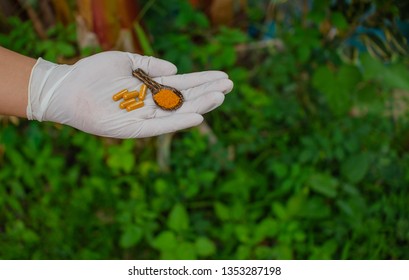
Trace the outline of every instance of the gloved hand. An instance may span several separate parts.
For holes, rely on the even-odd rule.
[[[221,105],[224,100],[224,95],[232,89],[233,85],[224,72],[216,71],[207,71],[180,75],[176,75],[177,68],[169,62],[160,59],[123,52],[112,51],[98,54],[82,59],[73,65],[58,65],[39,58],[32,70],[29,87],[29,100],[27,110],[27,119],[42,121],[51,121],[68,125],[95,135],[118,138],[137,138],[153,136],[176,131],[198,125],[203,121],[203,114]],[[157,82],[179,89],[184,96],[185,101],[181,108],[175,111],[165,111],[156,106],[148,89],[144,107],[128,112],[119,108],[119,103],[112,100],[113,95],[123,89],[138,90],[143,82],[132,76],[132,69],[141,68]]]

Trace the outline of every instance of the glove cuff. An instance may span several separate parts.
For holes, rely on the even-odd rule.
[[[31,72],[29,83],[28,92],[28,104],[26,112],[28,120],[35,120],[42,121],[44,113],[46,109],[53,92],[53,89],[46,86],[50,83],[49,79],[52,71],[59,66],[54,63],[45,60],[39,57]]]

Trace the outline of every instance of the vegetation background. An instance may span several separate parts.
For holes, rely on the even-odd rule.
[[[181,73],[214,69],[226,71],[236,86],[219,109],[206,115],[206,122],[199,127],[169,135],[147,139],[120,140],[96,137],[66,126],[1,117],[0,122],[0,258],[5,259],[409,259],[409,130],[408,115],[409,79],[408,64],[409,8],[405,1],[261,0],[166,1],[144,0],[99,1],[1,0],[0,5],[0,45],[24,54],[62,63],[71,63],[97,52],[114,49],[154,55],[171,61],[177,65]]]

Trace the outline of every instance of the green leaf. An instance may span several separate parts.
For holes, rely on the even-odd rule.
[[[304,203],[303,211],[299,213],[299,216],[304,218],[315,219],[323,219],[329,217],[330,217],[331,213],[329,206],[325,203],[323,198],[321,197],[313,197],[306,201],[305,205]]]
[[[337,84],[333,86],[342,86],[342,88],[346,91],[353,91],[357,85],[362,79],[362,77],[361,73],[358,69],[357,67],[350,65],[342,65],[338,71],[337,76]]]
[[[344,16],[339,12],[334,12],[331,17],[331,21],[335,27],[336,27],[341,30],[347,29],[349,25]]]
[[[409,68],[406,66],[402,64],[392,64],[383,74],[383,79],[386,85],[390,88],[395,88],[405,90],[409,90]]]
[[[322,92],[331,91],[332,88],[335,82],[335,76],[334,74],[328,67],[324,66],[319,66],[314,72],[312,79],[312,83],[315,88]]]
[[[297,216],[299,212],[302,212],[303,210],[304,203],[306,198],[304,194],[294,194],[288,199],[286,207],[287,215],[290,217]]]
[[[315,191],[327,197],[333,198],[336,196],[337,192],[338,181],[336,179],[329,175],[324,173],[316,173],[311,176],[308,181],[310,187]]]
[[[322,66],[317,68],[314,73],[312,82],[314,87],[320,91],[325,97],[329,106],[335,114],[345,114],[350,108],[352,104],[351,94],[355,89],[361,79],[361,75],[357,67],[348,65],[342,65],[338,71],[334,73],[326,66]]]
[[[154,183],[154,188],[157,194],[163,194],[167,192],[168,188],[168,182],[165,180],[161,178],[158,178]]]
[[[230,211],[228,207],[223,204],[219,202],[215,202],[214,205],[214,210],[216,215],[220,220],[225,221],[230,219]]]
[[[65,42],[57,42],[54,47],[58,52],[60,56],[67,57],[71,57],[75,55],[76,51],[74,47],[70,44]]]
[[[385,65],[380,61],[376,59],[369,55],[369,54],[366,53],[362,55],[361,54],[360,59],[363,70],[363,75],[364,79],[368,80],[373,79],[379,79],[383,74],[385,69]]]
[[[174,229],[173,230],[178,232],[186,230],[189,228],[189,217],[187,212],[185,208],[182,204],[176,204],[171,211],[168,218],[168,222],[167,222],[170,229]]]
[[[250,256],[251,251],[251,247],[247,245],[241,244],[237,249],[235,258],[241,260],[248,260]]]
[[[307,45],[300,45],[297,49],[297,54],[300,61],[300,62],[304,63],[307,62],[310,57],[312,49]]]
[[[141,239],[143,235],[143,233],[142,229],[138,226],[134,225],[129,225],[125,230],[120,239],[120,246],[124,248],[128,248],[133,246],[137,244]]]
[[[152,245],[152,246],[158,250],[163,251],[170,251],[175,249],[178,244],[177,245],[177,240],[174,233],[170,231],[163,231],[153,240]]]
[[[135,159],[133,154],[125,153],[112,153],[108,159],[107,163],[112,169],[117,170],[122,170],[128,173],[133,169]]]
[[[178,244],[177,248],[178,248],[175,252],[175,259],[186,260],[194,260],[197,258],[195,245],[190,242],[183,242],[180,244]]]
[[[249,227],[245,225],[240,224],[235,227],[235,232],[238,239],[240,241],[244,243],[248,242],[249,240]]]
[[[201,28],[204,29],[209,27],[209,21],[207,17],[202,13],[197,12],[195,16],[195,20],[197,25]]]
[[[319,24],[324,21],[326,17],[325,13],[316,9],[311,9],[307,15],[307,19],[311,21],[316,24]],[[314,4],[315,6],[315,3]]]
[[[278,162],[273,162],[270,166],[270,168],[274,174],[278,178],[284,178],[288,173],[288,166],[285,164]]]
[[[367,104],[371,104],[379,102],[380,97],[378,93],[379,89],[379,87],[377,84],[369,82],[365,82],[362,87],[356,95],[358,103]]]
[[[134,143],[124,140],[121,145],[117,146],[111,146],[108,150],[108,157],[107,162],[108,166],[114,170],[119,171],[123,171],[129,174],[133,170],[135,163],[135,156],[132,150]]]
[[[273,219],[268,217],[268,218],[263,219],[260,223],[256,225],[254,233],[254,243],[258,243],[262,241],[266,238],[269,237],[275,237],[278,231],[278,223]]]
[[[143,29],[138,22],[135,22],[134,27],[135,31],[142,49],[144,53],[144,55],[148,56],[152,56],[154,55],[154,51],[148,38],[148,37]]]
[[[370,160],[370,156],[366,153],[362,153],[360,154],[354,155],[349,158],[344,162],[343,163],[341,168],[341,172],[344,177],[348,179],[348,181],[355,184],[360,182],[365,176],[369,168]]]
[[[409,68],[404,64],[400,62],[395,63],[391,64],[385,64],[378,60],[366,54],[367,55],[362,55],[361,60],[364,71],[364,78],[367,80],[375,80],[380,82],[382,86],[388,89],[392,89],[396,88],[398,89],[409,90]]]
[[[201,183],[202,184],[206,186],[212,186],[212,185],[214,181],[217,177],[217,174],[213,171],[204,171],[199,174],[196,174],[196,176],[199,175],[199,179]]]
[[[206,237],[200,237],[196,239],[195,245],[196,251],[199,256],[206,257],[213,255],[216,251],[216,247],[213,241],[212,241]]]
[[[274,202],[272,205],[272,209],[277,218],[284,220],[288,217],[285,209],[282,204],[278,202]]]
[[[213,61],[214,64],[220,68],[230,67],[235,65],[237,57],[236,56],[236,52],[234,48],[232,47],[225,47],[220,50],[221,52],[217,58],[219,63],[216,63],[216,56]]]

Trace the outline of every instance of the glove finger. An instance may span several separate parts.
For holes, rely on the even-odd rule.
[[[221,79],[209,82],[204,84],[182,91],[185,101],[193,100],[203,95],[213,92],[221,92],[225,94],[229,93],[233,87],[233,82],[228,79]],[[114,88],[109,91],[114,92],[112,93],[118,92],[123,89],[127,89],[130,91],[135,90],[140,91],[140,83],[135,87],[135,79],[131,78],[125,80],[124,80],[117,83]],[[150,91],[149,90],[145,100],[145,104],[150,105],[154,105],[153,100],[150,102],[152,98]]]
[[[141,123],[136,123],[133,125],[129,125],[129,131],[131,132],[129,138],[133,138],[150,137],[172,132],[188,128],[199,125],[203,121],[203,117],[199,114],[191,113],[186,113],[184,114],[175,114],[161,118],[156,118],[145,120]]]
[[[199,86],[188,89],[182,92],[184,97],[186,101],[195,99],[201,96],[210,92],[223,92],[221,93],[225,94],[229,93],[232,89],[233,87],[233,83],[231,80],[227,79],[220,79],[214,81],[203,84]]]
[[[169,86],[174,87],[180,90],[184,90],[204,84],[216,80],[223,79],[227,79],[228,75],[221,71],[205,71],[201,72],[196,72],[187,74],[173,75],[174,76],[161,77],[154,80],[162,84]]]
[[[222,92],[220,95],[220,93],[216,95],[215,95],[213,99],[213,102],[209,102],[207,108],[204,106],[203,105],[200,111],[199,111],[201,115],[209,112],[220,106],[224,101],[225,97],[225,96]]]
[[[150,56],[143,56],[136,54],[128,53],[133,65],[132,64],[133,69],[140,68],[144,71],[150,76],[155,77],[174,75],[177,73],[177,67],[173,64],[171,62]]]
[[[225,95],[221,92],[210,92],[190,101],[184,103],[183,106],[175,113],[196,113],[203,114],[208,112],[220,106],[223,102],[225,98]],[[166,115],[162,113],[157,115],[159,116]],[[170,113],[162,110],[161,111],[168,113]]]

